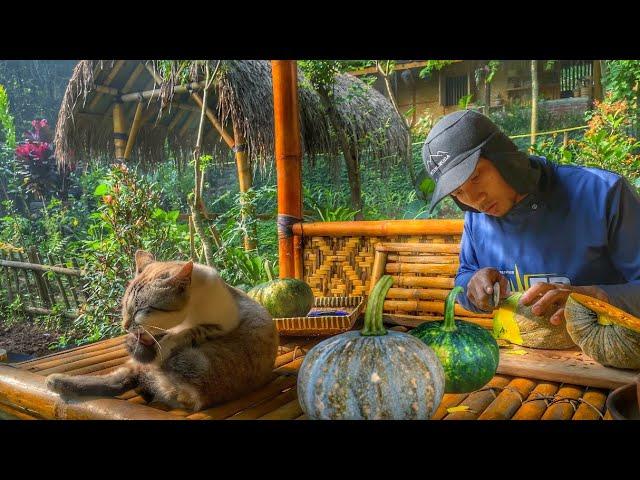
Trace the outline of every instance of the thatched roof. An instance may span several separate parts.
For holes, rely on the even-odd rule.
[[[59,165],[72,164],[98,158],[114,159],[112,109],[116,95],[159,89],[166,93],[167,84],[158,85],[146,66],[153,66],[153,61],[82,60],[77,64],[64,96],[55,133],[55,149]],[[228,132],[233,133],[232,123],[238,126],[246,139],[251,161],[263,166],[273,157],[274,142],[271,62],[259,60],[238,61],[224,60],[209,95],[208,105],[225,125]],[[402,124],[389,102],[382,94],[351,75],[340,75],[336,81],[335,91],[338,115],[342,127],[353,133],[363,150],[368,150],[378,157],[385,156],[400,158],[406,151],[406,134]],[[179,160],[190,155],[195,144],[200,111],[188,92],[174,93],[169,104],[162,105],[167,96],[143,100],[149,117],[140,130],[130,159],[153,163],[165,160],[168,154]],[[308,156],[324,153],[334,157],[341,150],[337,139],[331,129],[317,93],[310,86],[299,70],[299,103],[303,153]],[[204,153],[212,152],[216,160],[230,159],[232,152],[207,120],[204,129]],[[133,121],[137,100],[123,103],[127,130]]]

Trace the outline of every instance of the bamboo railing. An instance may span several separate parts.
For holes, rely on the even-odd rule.
[[[66,318],[75,319],[79,314],[78,310],[85,299],[82,292],[81,278],[83,271],[79,269],[74,261],[74,268],[65,267],[62,258],[55,259],[52,254],[45,257],[48,263],[44,263],[36,248],[32,247],[27,250],[26,255],[21,251],[0,251],[0,290],[4,292],[7,303],[12,305],[16,300],[20,300],[19,307],[24,313],[31,315],[48,315],[60,313]]]

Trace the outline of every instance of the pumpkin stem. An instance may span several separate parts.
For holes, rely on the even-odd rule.
[[[364,336],[381,336],[386,334],[387,332],[383,325],[382,316],[383,306],[386,295],[392,284],[394,279],[389,275],[385,275],[380,278],[369,296],[365,313],[364,326],[360,333]]]
[[[457,330],[455,323],[455,317],[454,308],[457,295],[464,290],[461,286],[455,286],[451,291],[447,297],[445,302],[444,317],[444,325],[442,329],[448,332],[452,332]]]
[[[273,281],[273,275],[271,270],[270,263],[267,259],[266,261],[265,259],[264,266],[269,281]]]

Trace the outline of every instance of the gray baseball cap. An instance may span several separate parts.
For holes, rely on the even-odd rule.
[[[440,119],[430,132],[425,141],[422,152],[423,160],[427,174],[437,183],[431,200],[430,211],[445,197],[457,189],[468,180],[475,169],[481,153],[485,156],[491,156],[491,152],[517,152],[517,147],[488,117],[474,110],[461,110],[447,115]]]

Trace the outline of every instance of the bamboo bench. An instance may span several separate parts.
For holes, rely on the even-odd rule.
[[[463,222],[455,220],[422,220],[418,221],[338,222],[293,225],[296,276],[309,282],[316,296],[366,296],[373,282],[385,272],[395,277],[395,284],[384,304],[385,322],[395,324],[396,329],[409,329],[426,320],[441,318],[444,298],[452,286]],[[179,420],[238,419],[306,419],[297,400],[296,376],[305,352],[324,338],[281,338],[281,346],[274,366],[273,379],[266,385],[240,399],[197,412],[169,408],[161,404],[148,404],[132,390],[115,399],[95,398],[64,402],[58,395],[48,391],[44,385],[46,375],[57,372],[72,374],[100,374],[108,372],[127,360],[122,336],[10,366],[0,364],[0,410],[23,419],[161,419]],[[602,385],[576,384],[566,380],[557,382],[522,373],[515,369],[498,373],[485,387],[469,394],[446,394],[433,419],[599,419],[607,417],[605,402],[612,388],[625,383],[625,377],[605,380]],[[490,326],[490,315],[478,315],[458,309],[456,314],[486,327]]]

